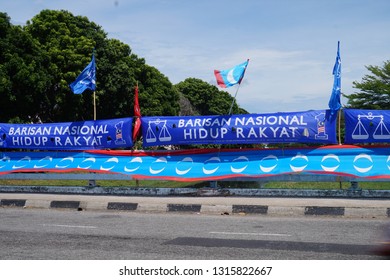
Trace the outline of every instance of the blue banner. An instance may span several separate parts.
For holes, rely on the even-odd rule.
[[[281,113],[237,115],[205,116],[159,117],[142,117],[143,146],[187,145],[190,144],[238,144],[271,143],[290,143],[294,142],[305,143],[332,144],[337,143],[336,136],[336,116],[331,116],[329,110],[311,110],[313,111]]]
[[[317,148],[265,149],[201,149],[166,151],[132,151],[118,150],[64,151],[32,152],[0,152],[0,175],[18,172],[72,172],[79,171],[99,173],[121,174],[129,176],[129,179],[189,181],[228,180],[236,179],[247,180],[266,179],[274,176],[307,175],[342,176],[367,180],[390,180],[390,171],[389,148],[368,146],[364,147],[345,145],[330,145]]]
[[[344,109],[345,121],[345,143],[381,143],[390,142],[390,110],[370,110],[348,109]]]
[[[91,121],[60,123],[32,124],[10,124],[0,123],[0,148],[19,149],[19,148],[30,149],[53,150],[83,150],[94,149],[117,148],[131,147],[133,145],[132,138],[132,118],[122,118],[116,119]]]

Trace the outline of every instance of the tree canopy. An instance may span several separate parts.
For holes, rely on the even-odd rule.
[[[216,87],[195,78],[189,78],[175,86],[157,69],[146,64],[144,59],[133,53],[130,46],[116,39],[109,39],[102,27],[82,16],[75,16],[67,11],[43,10],[22,26],[13,25],[7,13],[0,13],[0,99],[2,106],[0,113],[0,122],[33,122],[38,119],[44,122],[59,122],[88,120],[93,118],[93,93],[88,89],[82,95],[72,93],[69,86],[89,63],[94,52],[96,67],[96,97],[97,119],[105,119],[133,116],[134,89],[137,83],[139,87],[139,100],[142,116],[157,116],[178,115],[184,110],[181,106],[192,108],[191,114],[227,114],[233,99],[227,92],[219,91]],[[233,113],[247,113],[234,103]]]
[[[361,82],[356,81],[352,84],[355,86],[353,87],[361,91],[345,96],[348,98],[348,106],[346,106],[350,108],[371,109],[379,109],[386,110],[390,109],[390,60],[384,62],[383,67],[377,66],[373,66],[371,65],[366,67],[371,73],[364,76]]]
[[[199,115],[227,115],[233,101],[233,97],[227,92],[223,91],[219,91],[217,87],[209,84],[199,79],[193,78],[187,78],[187,79],[175,85],[175,87],[185,98],[189,100],[191,104],[195,107]],[[247,114],[248,112],[238,106],[236,102],[233,102],[232,114]]]
[[[40,100],[50,86],[51,80],[51,74],[48,68],[49,62],[43,49],[40,48],[31,35],[18,26],[14,26],[10,23],[10,19],[5,13],[0,13],[0,99],[2,106],[0,113],[0,119],[3,121],[27,121],[29,117],[34,115],[39,107]]]
[[[75,95],[71,93],[69,86],[91,60],[92,53],[95,53],[97,69],[96,104],[98,119],[132,116],[133,112],[133,100],[135,84],[139,84],[139,97],[143,115],[176,115],[179,110],[179,96],[168,78],[153,67],[147,65],[143,59],[134,54],[129,46],[115,39],[108,39],[106,34],[101,27],[84,17],[74,16],[68,11],[43,10],[29,21],[24,27],[15,26],[10,23],[10,18],[4,13],[0,13],[0,42],[2,51],[0,55],[0,95],[2,107],[0,114],[1,122],[26,122],[38,115],[43,122],[60,122],[92,119],[93,113],[93,96],[91,92],[86,91],[81,95]]]

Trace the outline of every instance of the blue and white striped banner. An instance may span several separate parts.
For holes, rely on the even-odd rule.
[[[151,151],[99,151],[77,152],[6,152],[0,153],[0,174],[5,174],[17,172],[68,172],[81,171],[107,173],[128,175],[128,178],[191,181],[238,179],[252,179],[291,174],[309,174],[343,176],[370,179],[390,179],[390,150],[386,147],[366,147],[333,145],[319,148],[268,149],[205,150]]]

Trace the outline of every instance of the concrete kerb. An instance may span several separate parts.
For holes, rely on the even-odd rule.
[[[322,216],[345,217],[368,218],[389,218],[390,206],[388,201],[384,200],[372,200],[368,201],[354,200],[307,199],[267,198],[221,198],[205,197],[201,198],[159,197],[135,197],[113,196],[91,196],[69,195],[49,195],[31,194],[27,196],[24,194],[0,194],[0,207],[19,207],[49,209],[60,209],[84,211],[122,211],[148,213],[189,213],[219,215],[252,215],[285,216],[291,217],[298,216]],[[13,203],[25,199],[25,204]],[[109,207],[110,204],[116,207]]]
[[[291,217],[298,216],[304,216],[305,214],[305,207],[303,206],[270,206],[268,210],[268,215],[273,216],[287,216]]]

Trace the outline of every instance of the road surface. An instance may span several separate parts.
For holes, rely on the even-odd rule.
[[[193,213],[182,214],[168,213],[156,213],[150,214],[119,211],[85,211],[11,208],[0,208],[0,259],[26,260],[39,259],[53,260],[57,259],[74,260],[118,260],[125,259],[132,260],[213,259],[217,260],[250,259],[287,260],[335,260],[358,259],[365,260],[382,258],[373,254],[373,250],[381,239],[381,231],[388,219],[357,219],[341,217],[273,217],[258,215],[204,215]]]

